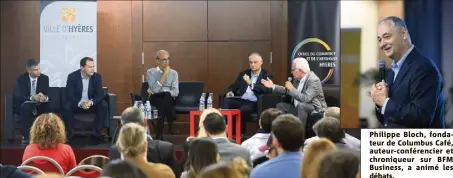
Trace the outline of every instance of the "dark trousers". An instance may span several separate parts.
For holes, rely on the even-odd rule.
[[[48,102],[44,103],[23,103],[20,108],[21,129],[22,134],[24,138],[28,139],[29,138],[30,130],[31,127],[35,117],[48,112],[50,111],[49,107]]]
[[[173,98],[169,92],[162,92],[160,93],[152,94],[149,99],[150,99],[150,104],[155,107],[156,107],[158,111],[157,128],[157,133],[161,134],[163,133],[164,123],[164,119],[166,118],[168,125],[169,132],[173,131],[172,130],[172,124],[173,122],[176,118],[176,114],[174,108],[175,103],[175,99]]]
[[[246,121],[251,119],[250,118],[251,114],[255,113],[257,109],[256,104],[256,102],[251,101],[242,99],[240,98],[225,98],[223,102],[223,107],[221,108],[228,109],[239,109],[241,113],[241,132],[243,135],[246,131]]]
[[[64,120],[66,131],[69,136],[71,136],[73,132],[74,115],[76,114],[83,113],[95,113],[96,117],[94,123],[94,136],[99,137],[101,132],[102,127],[102,123],[104,123],[104,119],[106,119],[106,115],[108,110],[108,105],[106,101],[102,100],[102,101],[93,106],[86,110],[81,108],[76,105],[78,104],[70,103],[66,103],[65,106],[64,116]]]

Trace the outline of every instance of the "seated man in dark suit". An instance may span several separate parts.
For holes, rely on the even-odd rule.
[[[97,139],[101,139],[101,132],[103,120],[105,119],[107,112],[107,103],[104,99],[105,94],[102,87],[102,79],[100,74],[94,72],[94,68],[95,64],[93,59],[89,57],[85,57],[81,59],[80,64],[81,69],[77,70],[73,72],[68,75],[66,87],[67,93],[67,101],[65,104],[65,116],[64,116],[66,131],[67,129],[68,139],[70,139],[72,135],[74,114],[87,112],[92,113],[96,113],[96,117],[94,125],[94,137]]]
[[[33,122],[33,118],[41,114],[49,111],[47,103],[41,103],[50,100],[47,96],[49,89],[49,77],[46,75],[40,73],[40,68],[39,61],[33,59],[29,59],[26,64],[27,73],[21,74],[16,80],[16,87],[14,91],[14,112],[20,115],[21,123],[22,140],[22,144],[28,144],[30,128]],[[34,103],[29,103],[29,101],[34,101]]]
[[[178,178],[181,171],[176,161],[175,154],[174,146],[172,143],[164,141],[154,140],[152,138],[149,134],[148,137],[147,161],[155,163],[162,163],[168,165],[172,170]],[[145,121],[143,112],[139,109],[135,107],[129,107],[124,110],[121,116],[121,124],[123,125],[129,123],[136,123],[145,126]],[[110,160],[119,159],[122,157],[116,146],[114,144],[109,150],[109,156]]]
[[[269,72],[262,68],[263,60],[260,54],[256,53],[251,53],[248,58],[250,68],[244,71],[240,72],[234,83],[229,86],[227,90],[226,98],[224,99],[223,108],[226,109],[240,109],[241,113],[241,120],[243,127],[241,127],[241,133],[245,133],[245,120],[249,118],[257,109],[257,96],[270,92],[261,82],[261,79],[273,78]]]

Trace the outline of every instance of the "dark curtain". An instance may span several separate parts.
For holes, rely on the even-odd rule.
[[[291,71],[291,63],[294,58],[303,57],[307,59],[310,65],[311,70],[316,73],[321,80],[326,79],[325,84],[339,84],[339,72],[340,68],[339,61],[340,19],[340,1],[324,1],[302,0],[288,0],[288,41],[289,69]],[[306,56],[297,54],[316,52],[327,52],[326,48],[322,45],[316,42],[311,42],[299,47],[297,46],[303,41],[310,38],[314,38],[319,39],[328,44],[331,49],[331,52],[336,52],[337,61],[319,61],[315,59],[308,60],[314,55]],[[331,68],[334,68],[334,76],[328,77],[327,76]],[[332,58],[335,56],[326,56]],[[296,52],[296,55],[292,55]]]
[[[404,0],[404,19],[408,28],[409,33],[411,37],[412,43],[421,50],[423,55],[431,59],[436,64],[440,71],[442,71],[441,63],[442,49],[442,28],[441,24],[442,20],[442,12],[441,0]]]

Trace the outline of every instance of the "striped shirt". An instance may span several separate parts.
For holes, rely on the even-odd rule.
[[[164,83],[162,85],[159,81],[163,73],[163,72],[159,67],[155,67],[155,68],[148,69],[147,74],[147,80],[149,87],[153,93],[168,92],[166,91],[170,92],[171,96],[176,97],[178,96],[179,92],[179,87],[178,74],[175,70],[171,69],[170,70]]]

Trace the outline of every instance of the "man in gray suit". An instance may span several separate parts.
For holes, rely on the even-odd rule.
[[[326,110],[327,106],[322,88],[321,82],[319,78],[315,73],[310,71],[309,65],[306,59],[302,58],[295,58],[292,63],[291,71],[295,80],[294,79],[294,84],[289,81],[285,82],[285,86],[275,85],[271,80],[267,79],[262,79],[262,82],[266,87],[271,88],[274,93],[285,94],[291,96],[291,103],[278,103],[277,108],[287,113],[291,113],[297,116],[303,122],[304,128],[307,123],[308,116],[312,113],[322,113]]]
[[[233,143],[228,139],[226,135],[226,131],[227,127],[225,122],[225,118],[217,113],[208,114],[203,122],[203,124],[207,134],[207,136],[214,140],[217,145],[220,157],[222,161],[230,162],[234,157],[240,157],[244,159],[251,168],[252,166],[252,162],[250,158],[250,152],[246,149],[237,144]]]

